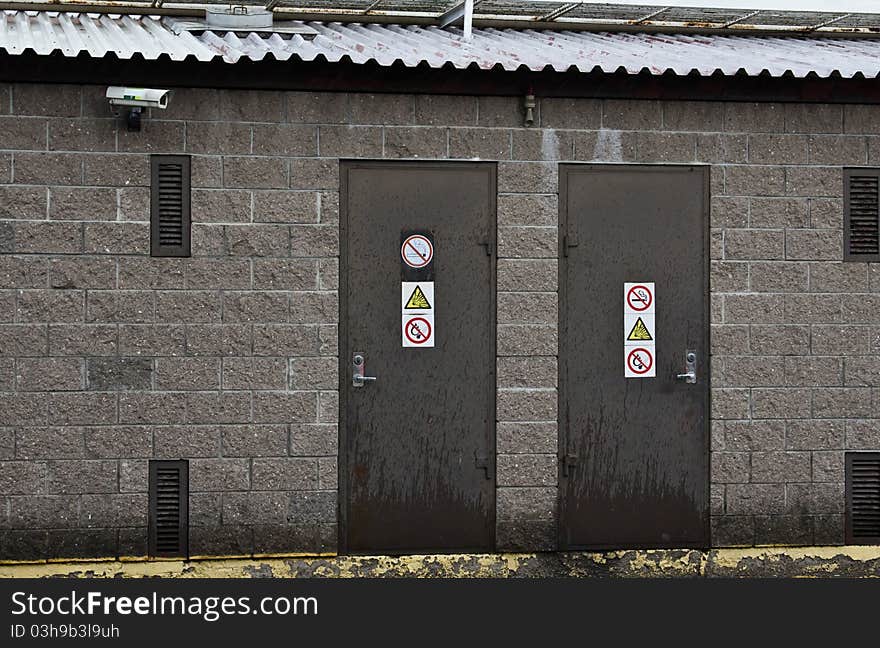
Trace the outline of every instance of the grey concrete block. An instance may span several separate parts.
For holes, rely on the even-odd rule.
[[[750,132],[764,132],[769,133],[784,131],[784,105],[777,103],[762,103],[732,102],[724,105],[724,127],[725,131]]]
[[[297,324],[319,324],[334,323],[338,321],[339,314],[338,294],[334,292],[293,292],[290,297],[290,322]]]
[[[0,259],[0,288],[6,289],[13,288],[25,289],[30,288],[45,288],[47,284],[47,262],[45,258],[32,256],[22,256],[2,255]]]
[[[84,223],[84,251],[88,254],[119,255],[128,255],[147,254],[150,248],[149,227],[146,223]],[[107,220],[115,219],[115,195],[106,197],[112,206],[111,210],[108,206]]]
[[[806,164],[812,151],[810,138],[801,135],[762,134],[760,135],[750,135],[749,140],[749,162],[756,164]]]
[[[780,230],[764,230],[760,229],[744,230],[731,229],[725,232],[724,243],[724,258],[729,260],[776,259],[782,259],[785,255],[784,243],[785,239],[784,232]]]
[[[0,228],[0,251],[11,252],[14,245],[14,252],[22,254],[75,254],[83,252],[83,225],[79,223],[45,222],[21,222],[10,226],[10,232],[14,233],[14,244],[9,245],[3,245],[4,235]]]
[[[92,323],[108,324],[113,323],[150,323],[156,320],[155,294],[148,291],[89,291],[86,309],[86,321]]]
[[[863,420],[847,420],[845,423],[846,428],[845,447],[848,450],[873,450],[880,446],[880,421],[872,419],[867,419]]]
[[[16,382],[18,391],[36,391],[40,392],[53,391],[66,391],[79,390],[83,388],[83,363],[81,359],[63,358],[19,358],[16,364]]]
[[[217,457],[221,456],[220,431],[214,426],[165,426],[154,429],[154,457],[159,458],[172,459],[206,457]]]
[[[844,494],[844,483],[835,483],[786,484],[786,512],[797,514],[830,514],[843,513],[845,499]]]
[[[15,153],[13,157],[15,168],[15,180],[17,184],[36,185],[83,185],[83,156],[66,153]]]
[[[788,103],[784,105],[785,128],[786,132],[831,133],[843,133],[843,119],[844,109],[843,105],[806,103]]]
[[[750,484],[729,484],[726,488],[726,512],[731,515],[761,515],[782,513],[786,510],[785,489],[784,484]]]
[[[48,470],[46,463],[40,463],[29,461],[1,461],[0,466],[0,488],[5,495],[31,494],[48,494],[47,483]]]
[[[810,200],[805,198],[771,198],[753,197],[749,199],[749,225],[754,228],[804,228],[809,226],[810,218]]]
[[[236,526],[255,524],[278,524],[286,522],[290,496],[287,492],[247,492],[245,493],[224,493],[222,497],[222,520],[225,525]]]
[[[496,426],[496,450],[502,454],[551,454],[557,452],[557,426],[555,422],[545,422],[541,423],[529,422],[498,422]]]
[[[316,422],[317,418],[317,400],[315,392],[255,392],[253,398],[253,412],[254,422],[261,423]]]
[[[186,291],[156,292],[156,311],[158,320],[167,323],[220,323],[222,315],[222,308],[221,293],[214,291],[197,291],[190,290]]]
[[[867,388],[814,388],[812,396],[812,415],[817,418],[860,418],[872,416],[871,390]]]
[[[756,452],[751,454],[751,483],[808,482],[811,478],[811,452]]]
[[[187,392],[186,397],[186,419],[188,423],[200,424],[221,423],[246,423],[252,420],[252,413],[251,392]]]
[[[316,156],[318,151],[317,127],[285,124],[253,124],[253,153],[257,155],[302,156]]]
[[[443,95],[415,95],[415,124],[435,126],[476,126],[478,97],[468,96]]]
[[[711,480],[713,484],[741,483],[745,483],[749,482],[750,470],[750,454],[746,452],[713,452],[711,455]]]
[[[785,358],[786,386],[843,386],[843,364],[841,358],[831,357],[801,356],[793,356]]]
[[[253,356],[304,356],[319,355],[319,349],[318,328],[313,325],[276,325],[261,324],[253,326]],[[236,355],[249,355],[247,351]]]
[[[555,486],[557,482],[557,455],[539,455],[513,454],[513,455],[497,455],[497,483],[499,487],[506,486]]]
[[[112,427],[89,427],[84,429],[85,457],[99,459],[124,457],[125,458],[152,457],[153,453],[153,433],[151,428],[143,426],[117,426]]]
[[[729,451],[747,452],[780,450],[785,447],[786,433],[786,426],[784,421],[768,420],[761,420],[747,421],[725,421],[725,449]]]
[[[192,356],[243,356],[251,353],[252,346],[251,327],[245,324],[225,324],[221,325],[203,324],[189,324],[186,328],[186,354]]]
[[[344,158],[360,158],[381,157],[383,146],[383,132],[381,127],[367,126],[329,126],[321,125],[319,129],[319,145],[321,157]]]
[[[786,183],[785,171],[782,167],[769,165],[764,166],[752,165],[731,165],[724,167],[724,193],[731,196],[780,196],[785,195]]]
[[[174,356],[183,355],[186,349],[185,330],[182,325],[151,325],[125,324],[119,326],[118,334],[119,338],[119,353],[131,356]]]
[[[711,415],[712,419],[739,419],[748,418],[749,412],[749,393],[747,389],[723,389],[713,388],[711,396]]]
[[[191,217],[193,223],[246,223],[252,221],[252,192],[243,190],[203,189],[194,189],[191,193]],[[222,230],[210,230],[206,228],[193,228],[200,234],[208,234],[212,231],[219,231],[222,238]],[[198,237],[193,236],[193,245]]]
[[[810,347],[810,328],[806,326],[781,325],[773,326],[756,325],[751,327],[751,352],[758,354],[767,355],[771,354],[778,355],[801,355],[809,353]]]
[[[241,491],[248,490],[250,486],[249,467],[247,459],[234,459],[200,458],[189,461],[190,487],[191,492]]]
[[[317,490],[317,461],[313,459],[293,458],[255,458],[253,462],[253,490]]]
[[[285,292],[223,292],[223,322],[284,322],[288,321],[289,305],[289,293]]]
[[[119,395],[119,422],[123,424],[181,424],[185,422],[185,414],[186,402],[184,394],[172,393],[140,393],[124,392]]]
[[[286,456],[288,447],[288,425],[269,425],[255,426],[249,425],[247,426],[222,426],[222,454],[227,457]]]
[[[557,489],[553,487],[505,487],[498,490],[497,503],[497,519],[507,521],[556,520]]]
[[[181,358],[164,357],[155,359],[156,371],[156,390],[169,391],[216,390],[220,390],[221,362],[220,358],[197,358],[193,357]]]
[[[811,393],[810,389],[785,388],[764,388],[760,389],[753,389],[751,395],[752,415],[756,418],[776,419],[791,418],[809,418],[811,414]]]
[[[802,292],[807,290],[808,282],[808,268],[807,264],[795,262],[754,262],[749,265],[750,281],[750,289],[755,292]]]
[[[105,493],[118,492],[118,466],[116,461],[98,461],[94,460],[86,461],[63,461],[59,460],[48,462],[48,493],[54,494]]]
[[[385,127],[384,132],[384,157],[413,158],[446,158],[449,154],[449,134],[447,128],[417,127]]]
[[[186,123],[186,149],[188,153],[203,154],[246,154],[251,152],[252,127],[248,124],[229,122],[193,122]]]
[[[52,425],[103,425],[117,423],[117,406],[115,394],[105,393],[94,393],[72,392],[70,393],[50,393],[47,399],[47,407],[48,411],[47,422]]]

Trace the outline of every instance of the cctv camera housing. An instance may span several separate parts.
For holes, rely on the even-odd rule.
[[[107,89],[106,95],[111,105],[118,106],[144,107],[166,109],[171,95],[171,90],[161,89],[133,88],[112,86]]]

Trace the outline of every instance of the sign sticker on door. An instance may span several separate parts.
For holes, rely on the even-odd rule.
[[[416,234],[406,237],[401,248],[401,255],[404,262],[411,268],[424,268],[432,261],[434,252],[432,243],[427,236],[420,234]]]
[[[623,328],[624,344],[624,378],[656,378],[656,344],[655,313],[656,309],[655,286],[653,282],[626,282],[624,286],[624,324]]]
[[[433,310],[434,292],[434,282],[402,282],[402,290],[401,294],[402,304],[403,313],[419,311],[421,312]]]
[[[434,248],[433,235],[427,231],[404,230],[401,234],[401,294],[401,339],[403,348],[431,348],[435,346],[435,304],[433,266]]]
[[[434,318],[432,314],[425,314],[421,315],[404,315],[402,319],[403,323],[403,347],[434,347]]]

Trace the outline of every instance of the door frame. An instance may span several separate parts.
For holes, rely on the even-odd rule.
[[[497,475],[496,456],[497,326],[497,161],[395,160],[339,159],[339,278],[338,287],[339,314],[338,333],[339,379],[338,444],[337,463],[337,555],[368,553],[348,551],[348,528],[349,481],[347,448],[348,438],[348,411],[351,377],[349,333],[348,327],[349,317],[348,293],[350,280],[348,264],[350,227],[348,205],[350,171],[358,168],[421,169],[476,168],[489,170],[488,198],[489,212],[486,225],[487,247],[486,255],[491,257],[489,318],[492,324],[489,339],[491,362],[486,388],[488,393],[487,430],[487,458],[493,486],[488,508],[489,545],[494,552],[497,546]],[[406,555],[407,551],[384,551],[389,555]],[[462,549],[437,551],[436,553],[447,553],[465,551]],[[485,548],[473,548],[480,551]]]
[[[558,496],[557,539],[558,550],[645,548],[641,544],[589,545],[568,544],[565,539],[568,477],[563,469],[564,458],[567,453],[569,439],[568,390],[566,374],[569,351],[566,347],[568,322],[565,318],[567,303],[568,250],[567,241],[569,218],[567,204],[570,173],[581,171],[637,170],[643,172],[665,171],[671,168],[691,168],[699,170],[703,176],[702,242],[703,268],[704,320],[706,324],[703,334],[703,344],[707,354],[704,437],[705,441],[703,452],[706,469],[705,490],[703,497],[706,512],[702,542],[692,543],[656,543],[655,548],[673,547],[706,549],[711,546],[711,358],[711,304],[710,278],[711,260],[710,233],[711,165],[690,163],[676,164],[621,164],[563,163],[558,165],[558,207],[559,211],[558,254],[559,262],[558,269],[558,405],[559,419],[558,423],[557,470],[558,474],[557,485]]]

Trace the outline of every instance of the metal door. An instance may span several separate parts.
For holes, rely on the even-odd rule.
[[[709,455],[708,214],[708,168],[700,166],[561,165],[560,170],[560,444],[560,547],[569,548],[708,546]],[[624,282],[655,282],[655,378],[624,378]],[[687,351],[694,352],[696,383],[687,382]]]
[[[346,552],[486,551],[494,548],[495,266],[494,262],[496,165],[484,163],[343,162],[341,168],[341,266],[340,385],[341,400],[340,487],[340,550]],[[403,348],[401,328],[402,232],[423,232],[433,238],[434,348]],[[362,374],[376,379],[353,385],[354,356],[363,356]]]

